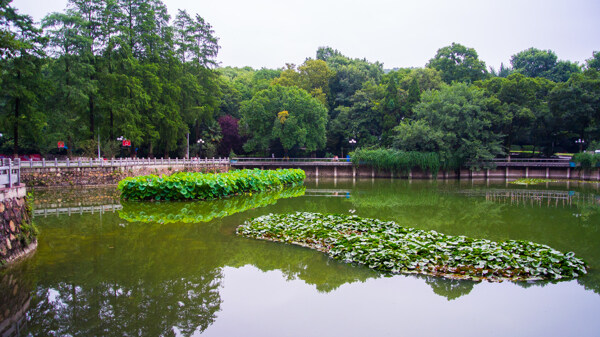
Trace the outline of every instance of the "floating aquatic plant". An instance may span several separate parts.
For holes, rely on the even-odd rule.
[[[574,278],[586,273],[586,264],[572,252],[562,253],[546,245],[520,240],[511,240],[496,242],[489,240],[447,235],[434,231],[421,230],[401,226],[392,221],[386,221],[350,216],[300,212],[292,214],[271,214],[259,217],[246,222],[237,229],[238,234],[248,237],[300,245],[319,250],[334,258],[348,262],[362,264],[373,269],[389,273],[415,273],[439,276],[456,279],[487,280],[491,281],[514,280],[532,280]]]
[[[219,174],[183,172],[173,174],[169,176],[161,176],[151,175],[126,178],[120,181],[118,185],[122,198],[130,200],[212,200],[239,194],[267,191],[302,183],[306,176],[304,171],[300,169],[288,169],[266,170],[252,169],[254,170],[237,170]]]
[[[520,178],[510,182],[511,184],[522,185],[533,185],[537,184],[544,183],[558,182],[558,180],[549,179],[533,178]]]

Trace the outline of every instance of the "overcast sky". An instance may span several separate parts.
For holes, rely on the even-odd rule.
[[[600,50],[600,0],[594,0],[415,0],[411,1],[395,0],[314,0],[296,1],[272,0],[163,0],[172,16],[180,9],[185,9],[190,14],[198,13],[213,26],[221,48],[218,59],[222,66],[250,66],[256,68],[281,68],[287,63],[301,64],[308,56],[314,58],[318,46],[330,46],[341,51],[346,56],[384,62],[384,68],[407,67],[423,67],[439,48],[456,42],[475,49],[486,65],[497,69],[502,61],[508,65],[511,55],[530,47],[554,50],[560,59],[582,62],[591,57],[593,50]],[[37,22],[48,12],[64,11],[67,0],[13,0],[13,6],[19,9],[21,14],[30,14]]]

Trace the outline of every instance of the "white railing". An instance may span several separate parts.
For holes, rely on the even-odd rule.
[[[60,160],[46,160],[44,159],[36,161],[31,160],[27,161],[20,161],[20,168],[58,168],[81,167],[121,167],[144,166],[160,166],[183,165],[198,166],[225,165],[229,164],[229,158],[216,158],[211,158],[126,158],[101,159],[87,158]]]
[[[21,181],[20,176],[20,171],[19,158],[14,161],[8,159],[2,159],[2,164],[0,167],[0,187],[9,188],[15,186],[19,186]]]
[[[239,164],[248,163],[309,163],[329,163],[346,162],[350,162],[350,160],[346,158],[268,158],[270,157],[262,158],[231,158],[231,163],[241,163]]]

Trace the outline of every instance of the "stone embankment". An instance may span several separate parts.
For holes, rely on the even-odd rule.
[[[225,172],[230,168],[226,165],[174,165],[143,165],[121,166],[89,167],[35,167],[31,168],[24,165],[21,168],[21,182],[31,187],[54,186],[88,186],[114,184],[127,177],[131,177],[150,174],[161,175],[166,174],[168,175],[177,172]]]
[[[19,187],[5,188],[0,191],[0,265],[7,264],[24,256],[35,249],[37,245],[36,237],[37,233],[32,222],[31,210],[26,199],[26,190],[24,186]]]

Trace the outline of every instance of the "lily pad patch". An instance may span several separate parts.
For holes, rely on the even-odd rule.
[[[300,245],[321,251],[336,259],[351,263],[357,263],[382,272],[395,274],[404,273],[414,273],[431,275],[455,279],[462,279],[495,281],[512,280],[533,280],[575,278],[587,272],[585,262],[575,256],[573,252],[563,253],[546,245],[520,240],[509,240],[497,242],[484,239],[476,239],[463,236],[452,236],[437,232],[404,227],[392,221],[385,221],[354,216],[299,212],[291,214],[269,214],[247,221],[237,228],[237,233],[246,237]]]

